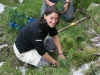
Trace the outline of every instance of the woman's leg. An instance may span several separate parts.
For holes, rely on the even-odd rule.
[[[73,4],[73,0],[71,0],[68,8],[65,14],[62,14],[63,18],[68,22],[70,22],[74,19],[74,15]],[[64,4],[66,3],[65,0],[61,0],[65,3]],[[65,8],[61,9],[64,10],[64,9]]]
[[[27,52],[21,53],[19,53],[18,48],[17,50],[15,43],[13,46],[15,54],[16,54],[17,58],[23,62],[30,64],[37,67],[46,66],[50,65],[50,62],[46,61],[43,57],[42,59],[42,55],[41,57],[35,49],[33,49]]]
[[[15,44],[13,46],[15,54],[16,54],[17,58],[21,60],[21,61],[32,65],[37,66],[38,62],[40,61],[41,57],[35,49],[33,49],[27,52],[21,53],[20,54]]]
[[[42,6],[40,15],[41,17],[44,13],[48,5],[46,4],[44,0],[42,2]]]
[[[41,59],[37,65],[37,67],[48,66],[50,66],[51,63],[47,61],[42,57],[41,58]]]
[[[52,37],[46,37],[44,41],[44,44],[46,48],[47,52],[54,52],[57,48],[54,43]]]

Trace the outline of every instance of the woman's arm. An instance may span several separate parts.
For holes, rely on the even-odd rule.
[[[56,66],[58,65],[58,62],[54,59],[46,52],[42,57],[51,63]]]
[[[66,2],[64,6],[64,11],[60,13],[64,14],[67,10],[70,3],[70,0],[66,0]]]
[[[58,52],[60,58],[65,59],[65,56],[63,54],[63,50],[62,52],[60,41],[58,35],[52,37],[55,44],[57,48]]]
[[[66,2],[70,2],[70,0],[66,0]]]
[[[54,4],[56,3],[51,2],[48,0],[43,0],[45,1],[47,5],[52,6],[56,5]]]

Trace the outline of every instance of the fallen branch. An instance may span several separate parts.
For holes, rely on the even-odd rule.
[[[95,32],[94,30],[90,29],[86,26],[83,26],[86,28],[92,33],[96,35],[96,36],[100,36],[100,35]]]
[[[79,20],[75,22],[74,22],[67,26],[59,30],[58,32],[60,32],[70,27],[71,26],[73,26],[89,18],[91,17],[89,16],[85,16],[87,17],[82,18]]]
[[[100,56],[100,53],[94,53],[92,54]]]
[[[93,17],[92,19],[99,27],[100,25],[100,24],[95,21]]]

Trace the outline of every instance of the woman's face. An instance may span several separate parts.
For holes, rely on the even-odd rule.
[[[58,14],[54,12],[46,16],[44,13],[44,17],[47,23],[51,28],[55,27],[56,23],[57,25],[58,19]]]

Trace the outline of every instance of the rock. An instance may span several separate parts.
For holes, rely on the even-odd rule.
[[[4,10],[5,6],[4,5],[0,3],[0,12],[1,14]]]
[[[99,47],[100,47],[100,42],[97,44],[93,44],[94,46]]]
[[[100,56],[100,53],[92,53],[99,56]]]
[[[5,44],[4,45],[0,45],[0,49],[4,47],[7,47],[9,45]]]
[[[0,62],[0,68],[4,63],[5,62]]]
[[[93,43],[96,44],[98,44],[100,41],[100,36],[96,37],[95,37],[89,40]]]
[[[23,0],[19,0],[20,3],[23,3]]]
[[[99,4],[93,3],[91,3],[87,10],[91,10],[95,8],[95,7],[99,7]]]

